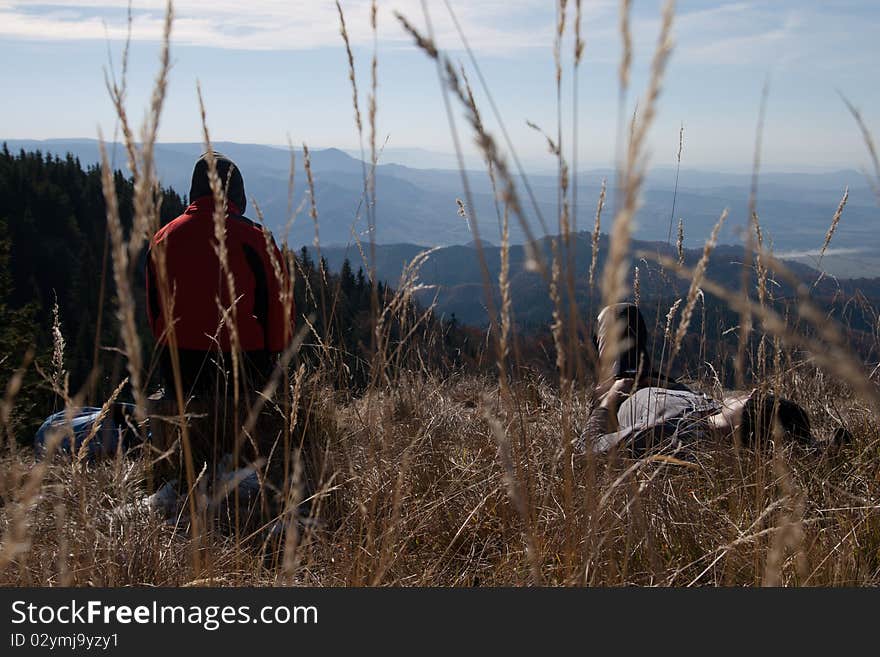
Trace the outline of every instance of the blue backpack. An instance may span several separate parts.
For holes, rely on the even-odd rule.
[[[68,411],[57,412],[47,418],[36,433],[34,440],[34,449],[38,456],[44,456],[49,439],[58,432],[61,437],[56,452],[71,454],[71,433],[74,440],[74,455],[76,455],[83,443],[92,432],[99,418],[101,409],[96,407],[82,407],[72,410],[68,421]],[[127,417],[133,414],[134,408],[132,404],[119,403],[114,405],[100,424],[86,448],[87,456],[90,461],[113,454],[120,448],[125,451],[137,442],[137,435],[127,421]]]

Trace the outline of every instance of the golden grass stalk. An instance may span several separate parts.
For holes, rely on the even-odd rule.
[[[511,311],[512,304],[510,293],[510,241],[509,206],[504,204],[503,219],[498,194],[498,186],[493,163],[488,157],[484,157],[492,189],[492,197],[501,238],[501,266],[498,276],[498,286],[501,294],[500,329],[496,354],[496,360],[498,367],[498,379],[501,392],[506,396],[509,391],[507,376],[507,360],[510,350]],[[485,132],[483,120],[463,65],[460,69],[466,95],[468,108],[479,131]],[[455,199],[460,205],[459,214],[467,219],[467,214],[462,214],[463,209],[460,199]]]
[[[220,298],[216,299],[218,309],[229,334],[233,381],[235,444],[238,445],[239,419],[239,399],[243,388],[241,383],[242,373],[240,337],[238,333],[238,296],[236,291],[235,280],[229,262],[229,255],[226,240],[226,226],[228,210],[228,202],[227,191],[234,167],[230,166],[226,181],[221,181],[218,172],[216,155],[213,149],[208,128],[205,106],[200,85],[196,83],[204,145],[208,169],[208,179],[214,203],[212,218],[215,243],[214,247],[220,266],[221,274],[225,280],[228,306]],[[238,466],[238,449],[236,448],[234,456],[236,469]]]
[[[641,290],[640,285],[640,270],[638,266],[634,267],[633,284],[633,289],[634,301],[636,306],[640,306],[640,294]]]
[[[401,13],[395,12],[395,16],[406,32],[410,34],[419,48],[429,57],[435,60],[445,73],[445,83],[467,110],[467,119],[475,132],[475,141],[483,155],[493,166],[498,176],[503,183],[502,202],[506,203],[516,217],[525,236],[525,248],[528,255],[527,267],[533,267],[535,271],[540,271],[545,280],[549,282],[549,272],[544,261],[543,255],[535,246],[536,242],[534,234],[522,208],[514,181],[505,157],[500,153],[494,138],[485,130],[479,118],[474,112],[467,95],[459,81],[459,77],[453,64],[446,56],[441,55],[432,38],[422,35]]]
[[[63,389],[66,397],[68,390],[68,378],[67,373],[64,367],[64,354],[66,345],[61,326],[60,311],[56,294],[52,309],[52,325],[51,330],[53,341],[53,349],[51,362],[52,366],[52,379],[53,387]]]
[[[579,115],[579,69],[585,45],[581,34],[582,16],[582,0],[576,0],[575,18],[574,25],[573,59],[574,69],[572,77],[572,116],[576,118],[572,119],[572,175],[571,208],[573,228],[574,232],[578,232],[579,228],[578,219],[578,193],[579,189],[578,170],[578,159],[579,141],[578,137]],[[573,299],[573,290],[575,273],[573,263],[574,254],[570,251],[568,266],[569,291]],[[574,314],[575,310],[573,306],[570,310],[570,314]],[[561,125],[561,111],[559,117]],[[560,142],[561,140],[561,127],[560,129]],[[577,339],[572,335],[573,340]]]
[[[297,520],[297,512],[303,498],[303,468],[300,450],[296,450],[293,473],[293,483],[288,492],[288,497],[285,510],[285,534],[284,541],[283,558],[280,570],[288,579],[289,586],[294,584],[294,577],[298,569],[299,563],[298,556],[301,537]]]
[[[868,128],[859,110],[845,97],[841,95],[843,101],[855,120],[861,132],[863,140],[870,156],[874,170],[874,176],[872,180],[869,176],[869,181],[877,197],[878,203],[880,203],[880,158],[871,132]]]
[[[469,230],[470,228],[470,224],[468,220],[468,214],[462,199],[458,198],[455,199],[457,211],[458,216],[466,220]]]
[[[562,152],[561,141],[552,139],[541,127],[530,121],[526,121],[527,126],[540,133],[546,140],[549,152],[556,157],[558,162],[559,190],[558,198],[559,204],[559,223],[558,227],[559,233],[563,238],[566,248],[569,248],[570,232],[570,221],[568,200],[569,172],[567,163]]]
[[[263,388],[258,394],[256,400],[250,407],[241,432],[249,438],[253,433],[260,415],[266,404],[274,397],[279,386],[286,386],[288,366],[292,358],[300,349],[307,331],[305,325],[297,333],[285,348]],[[306,316],[305,323],[314,333],[314,328]],[[278,440],[276,440],[271,449],[270,457],[277,446]],[[289,439],[290,434],[285,431],[285,439]],[[315,333],[320,343],[320,336]],[[282,414],[285,419],[285,427],[287,418]],[[284,445],[286,449],[290,445]],[[267,469],[269,465],[267,461],[266,465]]]
[[[376,172],[379,156],[377,149],[377,99],[378,77],[378,26],[377,22],[378,10],[376,0],[371,0],[370,19],[373,38],[373,51],[371,61],[371,88],[368,103],[368,113],[370,128],[370,170],[367,194],[367,213],[370,244],[370,260],[368,270],[371,283],[371,305],[370,314],[372,326],[371,339],[375,348],[376,323],[379,313],[378,287],[376,283],[376,213],[377,209],[376,182]]]
[[[560,393],[562,410],[561,427],[563,451],[563,507],[567,513],[571,513],[573,502],[573,482],[570,464],[572,437],[571,415],[572,405],[572,369],[573,359],[568,356],[568,348],[574,355],[577,350],[577,328],[579,317],[576,307],[574,254],[571,242],[569,195],[569,168],[563,153],[562,136],[562,69],[561,52],[566,20],[567,0],[559,0],[557,4],[557,27],[554,49],[556,72],[557,134],[556,142],[531,122],[527,122],[529,126],[544,134],[551,153],[557,158],[558,180],[557,204],[558,212],[558,232],[562,240],[562,253],[557,239],[551,239],[552,266],[549,289],[553,307],[551,328],[556,354],[556,364],[560,379]],[[566,272],[569,330],[567,344],[564,328],[565,313],[560,285],[564,259]],[[567,570],[572,570],[575,538],[569,528],[565,564]]]
[[[551,243],[552,263],[551,267],[550,296],[553,303],[553,315],[551,329],[557,354],[557,366],[564,388],[571,377],[567,369],[566,349],[564,337],[564,311],[560,286],[561,282],[562,258],[558,241],[552,238]],[[572,314],[574,314],[573,271],[570,235],[568,196],[568,167],[562,152],[560,142],[555,141],[533,122],[527,121],[527,125],[544,136],[547,142],[549,151],[557,158],[559,170],[559,202],[560,206],[559,229],[566,252],[569,256],[569,260],[566,264],[566,269],[569,275],[569,302]],[[559,10],[564,12],[564,6]]]
[[[22,480],[16,488],[14,502],[10,503],[5,500],[5,530],[0,541],[0,574],[21,555],[26,555],[31,547],[31,541],[28,536],[29,520],[40,499],[40,494],[49,466],[49,462],[65,436],[65,429],[56,429],[49,432],[46,441],[46,456],[29,471],[27,477],[21,476]]]
[[[108,230],[111,238],[114,278],[117,287],[118,315],[135,406],[135,417],[139,426],[143,426],[146,402],[143,390],[141,344],[135,320],[135,306],[131,282],[134,264],[150,233],[159,228],[159,185],[155,169],[154,148],[165,98],[170,68],[170,38],[174,17],[173,6],[170,0],[166,6],[160,54],[160,67],[154,85],[149,108],[141,133],[142,145],[137,149],[125,109],[125,80],[120,84],[107,80],[107,87],[122,127],[130,168],[134,178],[134,219],[129,241],[125,241],[120,220],[113,173],[110,167],[102,136],[100,140],[102,167],[102,184],[105,200]],[[150,251],[156,268],[173,370],[188,482],[193,485],[194,476],[187,424],[184,419],[185,412],[175,332],[170,283],[167,274],[164,243]],[[189,499],[193,534],[199,536],[200,530],[193,497]],[[192,565],[199,572],[201,560],[197,545],[193,542]]]
[[[291,407],[289,419],[289,427],[291,434],[294,432],[299,418],[299,413],[302,396],[302,390],[306,372],[304,363],[301,363],[294,376],[294,383],[290,386],[291,402]]]
[[[828,316],[818,308],[811,297],[809,288],[800,280],[779,260],[770,253],[764,250],[762,257],[765,268],[784,280],[794,289],[797,299],[796,309],[798,316],[811,323],[821,338],[829,343],[834,345],[841,349],[845,348],[846,340],[843,330],[834,321],[830,321]]]
[[[682,218],[679,218],[678,225],[676,247],[678,258],[678,263],[683,266],[685,257],[684,248],[684,223]]]
[[[766,557],[762,586],[769,587],[778,587],[783,585],[783,571],[786,553],[793,552],[795,565],[800,582],[808,576],[805,555],[803,550],[804,532],[803,522],[804,504],[803,495],[796,490],[792,481],[791,473],[778,448],[774,450],[773,459],[774,473],[778,482],[780,499],[793,504],[780,505],[776,529],[772,536],[771,545]],[[773,429],[773,436],[776,446],[781,445],[783,440],[781,427],[775,422]]]
[[[375,169],[378,163],[377,140],[377,103],[378,69],[377,2],[372,0],[371,5],[370,17],[373,36],[373,54],[371,60],[371,89],[368,102],[368,109],[370,128],[370,144],[371,160],[370,193],[373,211],[373,230],[375,225],[375,205],[376,201],[375,182]]]
[[[500,201],[498,192],[497,181],[493,164],[490,160],[484,158],[492,190],[493,200],[500,232],[501,232],[502,214]],[[460,66],[460,72],[467,96],[469,106],[479,127],[480,130],[485,130],[482,120],[470,83],[463,66]],[[505,212],[507,211],[505,206]]]
[[[283,247],[287,246],[288,237],[296,219],[303,206],[301,205],[294,210],[295,175],[296,157],[292,142],[288,134],[288,144],[290,155],[290,159],[288,181],[288,198],[287,215],[282,242]]]
[[[824,239],[819,258],[820,263],[831,241],[839,223],[848,199],[849,193],[847,186],[836,210],[834,214],[830,225]]]
[[[318,213],[315,195],[315,188],[311,165],[310,154],[308,146],[304,142],[303,147],[304,166],[307,176],[307,180],[309,191],[309,215],[313,222],[314,230],[313,246],[315,249],[318,262],[321,263],[320,241],[319,230]]]
[[[440,55],[434,44],[431,24],[427,4],[422,4],[430,36],[424,37],[399,13],[395,14],[404,29],[412,35],[420,47],[435,61],[438,77],[443,88],[443,99],[457,155],[464,194],[470,208],[470,215],[474,215],[474,206],[468,178],[466,173],[460,144],[446,88],[451,89],[459,102],[465,107],[467,119],[475,134],[477,143],[487,161],[491,163],[505,184],[504,203],[512,209],[518,217],[526,235],[530,239],[531,233],[521,211],[513,182],[507,169],[506,161],[498,155],[493,138],[486,132],[472,95],[467,92],[461,83],[456,68],[448,57]],[[468,216],[470,228],[474,240],[479,261],[490,326],[487,338],[494,336],[496,351],[498,347],[497,314],[493,286],[480,236],[479,223],[476,216]]]
[[[755,264],[757,276],[757,290],[759,303],[764,304],[766,301],[768,288],[767,287],[767,280],[768,272],[764,257],[764,238],[757,213],[752,214],[752,222],[755,234],[756,243]]]
[[[88,446],[97,434],[110,411],[113,404],[118,397],[124,387],[128,382],[128,378],[124,378],[103,404],[89,432],[83,440],[76,455],[76,462],[80,465],[88,453]]]
[[[683,121],[680,125],[678,148],[676,158],[676,173],[674,185],[672,205],[670,213],[669,226],[667,240],[667,244],[671,240],[672,224],[674,218],[680,172],[681,158],[683,147]]]
[[[721,229],[730,211],[725,209],[716,223],[709,238],[704,247],[703,253],[694,270],[681,319],[678,325],[669,358],[667,367],[670,367],[679,351],[689,326],[702,284],[711,254],[716,244]]]
[[[880,392],[865,375],[862,365],[849,350],[835,341],[831,343],[798,333],[789,328],[785,319],[768,305],[762,306],[739,294],[730,290],[702,275],[700,284],[704,291],[717,297],[726,302],[730,308],[736,312],[746,313],[760,320],[764,330],[779,338],[783,344],[791,348],[801,348],[808,352],[816,365],[850,385],[857,394],[877,412],[880,412]],[[681,278],[693,280],[697,274],[696,268],[681,267],[672,259],[646,251],[641,253],[642,257],[655,260],[662,265],[676,271]],[[839,333],[833,322],[827,322],[826,331],[833,331]]]
[[[760,224],[758,214],[754,213],[752,217],[754,228],[757,247],[755,257],[755,264],[757,276],[757,291],[759,304],[763,305],[766,303],[768,295],[768,288],[767,284],[768,276],[768,267],[766,263],[764,241],[764,236]],[[767,339],[765,335],[761,335],[759,340],[757,357],[757,361],[762,380],[766,380],[767,371],[766,370],[767,365],[766,361]]]
[[[556,34],[554,44],[554,59],[556,75],[557,91],[561,83],[562,73],[561,48],[566,22],[566,12],[567,0],[557,0],[556,7],[557,20],[556,27]]]
[[[584,39],[583,41],[581,32],[582,16],[582,0],[576,0],[575,36],[574,49],[574,59],[575,67],[579,66],[585,46]]]
[[[105,79],[123,131],[131,171],[134,177],[134,216],[130,239],[126,242],[121,224],[113,172],[110,166],[102,136],[99,140],[102,166],[102,184],[112,248],[114,278],[117,287],[118,313],[136,411],[135,415],[139,422],[145,418],[145,402],[141,372],[142,366],[141,344],[137,329],[134,298],[131,282],[133,264],[147,238],[150,227],[158,228],[158,206],[156,197],[158,190],[153,153],[166,93],[170,61],[170,37],[174,18],[173,5],[169,0],[166,7],[160,53],[160,67],[154,85],[149,109],[142,130],[142,145],[138,152],[125,109],[125,63],[122,84]]]
[[[56,388],[55,392],[64,398],[65,406],[64,411],[65,415],[63,423],[59,426],[51,426],[45,437],[42,458],[34,465],[28,469],[26,477],[22,476],[13,489],[15,494],[14,501],[9,504],[5,498],[2,508],[6,509],[4,534],[0,540],[0,575],[8,565],[20,555],[29,553],[32,538],[27,537],[30,529],[32,535],[31,519],[36,507],[43,497],[45,479],[58,449],[65,438],[69,439],[72,451],[76,442],[71,424],[76,409],[83,404],[85,393],[85,388],[72,399],[66,394],[66,390]],[[8,417],[15,395],[19,392],[24,371],[31,361],[33,354],[29,351],[22,366],[9,382],[3,404],[4,424],[9,431]],[[35,362],[36,369],[51,386],[52,381]],[[14,446],[11,434],[9,445]],[[7,486],[0,485],[0,491]]]
[[[355,122],[359,135],[363,132],[361,116],[358,99],[358,92],[355,72],[354,59],[350,44],[343,11],[339,0],[336,0],[336,7],[338,12],[340,24],[340,33],[343,39],[348,61],[348,74],[352,89],[352,103],[354,110]]]
[[[676,313],[683,300],[684,299],[680,298],[673,303],[668,312],[666,316],[666,322],[664,332],[664,339],[668,341],[671,337],[671,327]]]
[[[603,179],[596,211],[593,231],[591,237],[591,261],[589,273],[589,282],[591,289],[594,283],[594,276],[598,260],[600,229],[601,231],[601,217],[605,202],[606,194],[606,179]]]
[[[556,352],[556,366],[562,379],[566,380],[566,352],[564,342],[563,330],[564,324],[561,293],[560,289],[561,279],[561,265],[557,240],[554,237],[551,241],[553,256],[551,268],[551,279],[549,289],[549,294],[553,305],[551,331]]]
[[[129,252],[125,239],[121,222],[113,172],[110,166],[103,137],[99,137],[99,143],[102,165],[102,185],[105,202],[107,223],[112,245],[113,274],[117,292],[117,314],[126,355],[128,372],[135,404],[135,412],[138,423],[146,417],[142,377],[142,348],[137,326],[134,295],[129,274]]]
[[[105,86],[111,99],[119,122],[118,127],[122,129],[129,169],[133,177],[139,178],[139,167],[135,139],[128,118],[125,103],[127,92],[127,76],[131,37],[132,18],[131,7],[131,0],[129,0],[127,10],[127,34],[123,50],[121,74],[120,79],[116,79],[112,58],[108,62],[110,73],[105,67],[104,74]],[[115,139],[116,129],[113,134]]]
[[[512,302],[509,275],[510,264],[509,259],[509,215],[506,205],[503,216],[500,255],[499,286],[501,298],[500,327],[500,335],[498,359],[499,377],[502,390],[506,388],[507,382],[506,372],[509,352],[510,336],[512,320]]]
[[[323,258],[321,254],[319,228],[319,217],[317,205],[313,173],[311,165],[310,152],[308,146],[303,142],[303,150],[304,166],[307,178],[309,201],[309,215],[312,220],[314,228],[314,232],[313,245],[315,249],[319,275],[322,282],[320,289],[321,295],[322,323],[324,331],[329,332],[330,328],[327,321],[326,310],[327,306],[325,290],[327,281]]]
[[[257,200],[252,198],[252,202],[263,234],[265,246],[276,282],[278,286],[278,295],[283,311],[284,332],[283,337],[286,346],[291,338],[290,329],[292,324],[294,308],[293,290],[283,253],[279,259],[277,247],[271,233],[265,224],[263,214]]]
[[[498,454],[501,465],[508,496],[523,526],[523,538],[526,545],[526,555],[528,562],[531,581],[532,585],[539,585],[542,581],[537,539],[533,530],[525,497],[518,482],[509,439],[501,423],[495,415],[491,412],[488,399],[483,399],[483,415],[498,445]]]
[[[639,195],[644,177],[644,149],[647,133],[656,113],[656,103],[660,93],[667,62],[672,49],[671,32],[674,14],[674,0],[668,0],[664,7],[660,32],[652,63],[652,71],[640,119],[633,122],[632,135],[627,149],[626,164],[623,174],[622,203],[615,218],[610,237],[609,253],[603,270],[602,283],[602,306],[609,306],[624,300],[627,291],[626,276],[629,268],[627,263],[633,220],[639,204]],[[612,365],[620,350],[619,339],[622,326],[609,331],[609,341],[601,356],[599,366],[599,381],[605,381],[610,374]],[[628,0],[624,0],[623,7],[628,13]],[[625,39],[628,39],[628,21],[623,21],[627,26]],[[626,80],[621,67],[621,83]]]
[[[479,78],[490,107],[497,122],[502,136],[509,152],[509,156],[516,168],[521,182],[529,199],[533,211],[544,234],[549,234],[549,230],[540,207],[521,162],[517,155],[516,150],[497,105],[494,101],[473,51],[449,0],[442,0],[447,9],[453,24],[471,63]],[[541,271],[545,281],[549,280],[549,272],[543,264],[536,261],[530,261],[526,259],[527,271]],[[529,231],[523,228],[530,239],[525,242],[528,256],[528,250],[533,237]],[[518,220],[522,221],[522,217],[514,211]],[[430,37],[434,37],[429,26],[428,32]],[[573,80],[577,81],[577,76],[573,76]],[[423,3],[423,9],[427,5]],[[575,138],[574,143],[578,143]]]
[[[630,71],[632,60],[632,41],[630,29],[630,24],[631,0],[621,0],[619,14],[619,31],[621,36],[622,46],[622,55],[618,72],[620,89],[625,90],[629,85]]]
[[[377,77],[377,8],[374,0],[371,5],[370,19],[374,38],[374,46],[371,67],[371,92],[368,99],[368,115],[370,126],[370,172],[368,176],[363,140],[363,129],[355,71],[355,64],[341,4],[337,0],[336,5],[340,21],[340,33],[343,39],[347,55],[349,79],[352,87],[352,102],[360,146],[364,188],[363,201],[366,205],[367,222],[370,239],[370,259],[366,258],[357,235],[352,226],[352,232],[359,251],[364,261],[364,266],[369,275],[370,281],[375,281],[374,261],[375,261],[375,171],[378,162],[376,148],[376,99]],[[375,322],[378,312],[378,300],[375,289],[371,288],[371,321],[375,330]]]
[[[763,84],[754,147],[750,191],[748,201],[749,220],[754,228],[755,236],[750,229],[746,234],[744,255],[741,270],[741,293],[746,300],[749,298],[753,265],[755,259],[753,254],[755,237],[762,239],[760,234],[757,209],[757,196],[763,134],[765,120],[767,100],[769,93],[769,79]],[[745,368],[746,354],[749,350],[750,339],[752,332],[752,315],[744,310],[740,314],[738,337],[738,346],[735,361],[736,387],[742,389],[745,384]]]
[[[142,127],[140,157],[140,175],[134,179],[134,219],[128,246],[129,252],[129,259],[133,262],[152,232],[158,229],[158,209],[159,185],[155,170],[154,149],[167,90],[169,72],[171,67],[170,52],[170,38],[174,19],[173,2],[168,0],[164,19],[160,55],[160,67],[154,83],[147,118]],[[129,145],[129,150],[133,150],[135,146]]]
[[[575,283],[574,250],[571,243],[571,228],[568,196],[569,176],[568,165],[562,152],[562,122],[560,109],[558,134],[556,142],[539,127],[530,121],[525,121],[528,126],[542,134],[546,140],[550,153],[556,157],[559,174],[559,191],[557,198],[559,209],[559,229],[565,254],[565,266],[568,301],[568,347],[573,355],[577,350],[577,329],[580,316],[575,298]],[[571,369],[572,361],[565,356],[565,333],[563,329],[564,308],[560,289],[562,262],[563,257],[556,239],[550,241],[550,248],[553,260],[550,276],[550,297],[553,302],[553,321],[551,330],[556,351],[556,362],[562,385],[565,409],[565,416],[563,420],[563,432],[568,446],[568,394],[570,390],[569,384],[573,376]],[[565,18],[565,7],[562,3],[559,8],[561,25],[558,37],[561,41]],[[557,78],[557,108],[561,107],[561,88]]]

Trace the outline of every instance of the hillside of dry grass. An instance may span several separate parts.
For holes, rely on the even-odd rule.
[[[295,541],[258,531],[249,536],[214,530],[194,538],[186,521],[163,520],[145,511],[117,519],[113,511],[145,494],[144,461],[124,458],[84,468],[58,461],[42,472],[27,449],[6,454],[0,464],[0,530],[4,535],[2,585],[177,586],[199,582],[220,585],[560,585],[880,585],[880,515],[878,511],[878,433],[875,415],[804,362],[788,375],[784,392],[805,405],[815,419],[817,435],[828,435],[837,424],[827,416],[829,407],[839,410],[855,441],[839,450],[810,451],[788,444],[757,450],[736,449],[730,444],[699,443],[670,461],[659,457],[592,461],[578,455],[566,462],[559,438],[562,411],[557,388],[539,379],[513,386],[509,405],[493,382],[466,376],[440,381],[424,375],[345,403],[319,387],[310,391],[313,415],[327,441],[328,463],[321,488],[327,503],[313,513],[318,521],[301,527]],[[576,426],[584,422],[589,406],[578,391],[572,414]],[[28,500],[29,482],[43,476],[39,493]],[[567,469],[574,487],[568,500],[564,488]],[[202,554],[201,569],[193,570],[192,551]]]

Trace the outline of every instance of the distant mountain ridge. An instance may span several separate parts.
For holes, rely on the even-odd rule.
[[[435,302],[438,314],[448,317],[452,315],[465,324],[487,325],[488,319],[482,269],[474,246],[448,246],[433,251],[420,270],[419,283],[428,287],[418,294],[423,303]],[[510,247],[510,281],[515,319],[520,326],[528,330],[549,324],[553,310],[547,284],[539,274],[526,270],[526,249],[520,245]],[[669,305],[686,294],[690,281],[678,278],[673,272],[664,272],[652,261],[636,256],[641,251],[674,256],[673,250],[666,243],[634,240],[632,244],[629,281],[631,287],[634,267],[640,267],[640,294],[644,303],[661,301]],[[798,278],[812,288],[812,296],[820,305],[838,297],[852,297],[858,291],[876,306],[880,307],[880,278],[840,279],[823,278],[819,285],[813,286],[820,277],[819,271],[798,262],[786,262],[787,266]],[[581,309],[597,308],[600,301],[598,283],[608,250],[608,236],[600,235],[596,285],[590,289],[588,275],[591,258],[591,236],[585,232],[573,236],[576,298]],[[394,287],[398,284],[404,266],[426,248],[412,244],[376,245],[375,252],[376,277]],[[744,251],[740,246],[719,245],[711,256],[706,276],[730,289],[740,289]],[[338,271],[347,258],[353,268],[366,267],[355,247],[324,247],[321,252],[331,271]],[[483,254],[492,282],[496,305],[500,302],[498,279],[500,268],[500,247],[484,245]],[[692,268],[702,255],[702,249],[688,249],[685,253],[685,264]],[[793,295],[791,288],[783,283],[774,284],[773,294],[780,299]],[[539,247],[548,263],[551,257],[549,240],[543,240]]]
[[[875,199],[862,174],[852,169],[826,173],[762,173],[759,180],[758,211],[766,237],[778,252],[810,252],[820,246],[845,186],[849,186],[850,198],[832,244],[843,251],[828,253],[821,264],[831,273],[841,276],[880,276],[880,249],[875,228],[880,217]],[[424,246],[448,246],[470,243],[474,238],[466,221],[458,213],[456,199],[469,200],[463,191],[460,171],[447,169],[422,169],[396,164],[379,164],[376,174],[376,243],[381,244],[409,243]],[[664,241],[681,216],[684,220],[686,246],[696,249],[703,243],[723,208],[730,207],[730,217],[721,236],[721,243],[740,244],[747,225],[750,175],[681,170],[677,194],[673,193],[675,170],[667,167],[651,170],[646,180],[641,207],[637,215],[635,236],[640,239]],[[366,164],[337,148],[311,150],[321,244],[329,247],[369,240],[363,189]],[[213,146],[233,158],[242,170],[248,196],[256,200],[268,226],[281,238],[289,218],[288,184],[291,153],[276,146],[218,142]],[[201,143],[161,143],[156,146],[157,166],[162,183],[186,195],[193,164],[204,148]],[[557,177],[537,174],[528,177],[538,207],[536,212],[520,183],[521,197],[533,235],[542,236],[538,212],[551,232],[557,232]],[[579,172],[577,220],[581,229],[591,225],[602,179],[608,180],[608,202],[602,224],[608,226],[614,214],[614,172],[608,169]],[[473,206],[466,209],[476,219],[482,238],[500,243],[497,214],[489,178],[484,171],[468,171]],[[6,140],[9,150],[39,150],[63,156],[70,152],[85,165],[99,161],[97,141],[89,139],[57,139],[49,140]],[[293,210],[300,209],[287,238],[292,246],[312,244],[315,229],[304,204],[307,187],[302,152],[295,150]],[[517,220],[512,220],[510,240],[515,244],[524,242],[527,236]],[[118,143],[110,147],[115,166],[125,169],[125,151]],[[804,254],[800,261],[815,264],[816,257]],[[256,219],[256,208],[249,202],[248,215]]]

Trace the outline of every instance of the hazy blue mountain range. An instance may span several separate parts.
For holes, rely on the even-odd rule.
[[[472,325],[488,324],[487,305],[482,267],[475,246],[457,246],[438,248],[432,252],[420,270],[419,283],[427,287],[417,294],[422,303],[436,303],[437,312],[447,318],[454,314],[460,322]],[[510,248],[510,281],[515,320],[520,327],[528,331],[548,326],[553,308],[547,283],[540,274],[526,270],[526,249],[517,245]],[[652,260],[639,257],[639,251],[674,256],[673,250],[664,243],[634,240],[632,245],[631,272],[635,266],[639,266],[641,297],[644,304],[660,303],[665,313],[675,299],[686,296],[690,282],[662,269]],[[829,309],[853,297],[857,290],[876,307],[880,304],[880,278],[842,279],[821,277],[818,271],[800,263],[788,262],[788,267],[797,278],[811,287],[811,296],[820,307]],[[591,257],[591,237],[587,232],[572,236],[575,279],[575,296],[581,311],[599,308],[599,282],[608,249],[608,237],[601,235],[595,287],[589,287],[589,269]],[[404,266],[425,249],[421,246],[412,244],[376,245],[376,275],[393,287],[397,287]],[[721,245],[712,254],[707,273],[710,279],[734,290],[740,288],[744,255],[742,247]],[[355,247],[325,247],[321,252],[331,271],[338,271],[347,258],[355,270],[366,266]],[[484,245],[483,252],[497,309],[500,305],[498,278],[500,267],[500,247]],[[793,289],[779,276],[772,277],[771,292],[776,300],[794,299]],[[850,316],[846,322],[859,330],[871,332],[873,323],[869,316],[854,319]],[[702,248],[685,250],[685,264],[692,268],[702,255]],[[547,263],[551,257],[550,239],[544,239],[540,246]]]
[[[829,251],[820,266],[838,276],[880,276],[880,241],[875,237],[880,215],[877,202],[860,171],[848,170],[825,173],[762,173],[759,179],[757,206],[764,232],[776,251],[812,265],[846,185],[851,196]],[[377,244],[407,243],[422,246],[445,246],[470,243],[474,238],[465,220],[457,213],[456,198],[465,199],[460,172],[452,169],[422,169],[391,163],[377,166]],[[672,218],[673,241],[678,217],[685,219],[685,245],[695,249],[703,243],[722,210],[729,206],[731,214],[720,241],[739,245],[747,222],[750,175],[681,170],[677,195],[673,193],[675,169],[657,168],[648,175],[637,220],[636,238],[666,242]],[[353,232],[368,242],[366,213],[363,201],[364,165],[360,160],[336,148],[311,151],[321,244],[326,247],[350,244]],[[242,170],[248,196],[257,200],[268,225],[281,237],[288,217],[289,150],[270,146],[218,142],[214,146],[234,159]],[[199,143],[161,143],[155,148],[161,182],[186,195],[193,162],[204,150]],[[578,174],[578,229],[590,230],[602,179],[608,179],[608,202],[602,224],[609,227],[614,212],[614,171],[592,170]],[[499,243],[498,221],[489,178],[485,172],[467,172],[473,192],[469,212],[476,217],[481,236],[492,243]],[[10,150],[39,150],[63,156],[70,152],[85,165],[98,161],[97,142],[87,139],[61,140],[6,140]],[[550,234],[557,232],[557,181],[554,175],[539,174],[528,177],[537,206]],[[287,236],[290,245],[312,244],[315,229],[304,205]],[[294,209],[305,200],[306,181],[302,153],[296,151]],[[531,201],[520,183],[519,190],[534,236],[545,235]],[[418,164],[419,149],[389,150],[389,158]],[[511,242],[525,242],[525,234],[517,220],[511,220]],[[125,152],[118,144],[113,149],[115,166],[125,169]],[[257,216],[252,203],[247,216]]]

